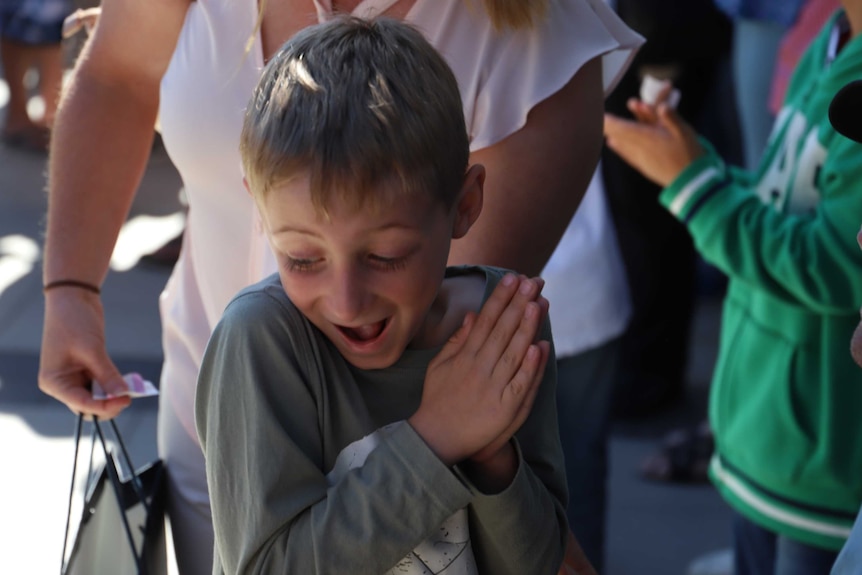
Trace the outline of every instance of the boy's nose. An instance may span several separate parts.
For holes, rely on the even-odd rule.
[[[367,304],[368,296],[364,280],[360,274],[352,271],[339,274],[334,278],[330,286],[329,301],[329,307],[335,321],[343,325],[350,325],[360,318]]]

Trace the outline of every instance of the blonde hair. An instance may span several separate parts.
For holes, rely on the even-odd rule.
[[[450,207],[460,190],[469,158],[469,144],[457,82],[448,65],[419,32],[407,24],[384,18],[369,21],[350,17],[342,17],[302,30],[286,43],[267,65],[247,107],[242,128],[240,151],[246,178],[255,198],[260,199],[280,184],[300,174],[309,173],[312,202],[324,213],[334,196],[354,207],[381,202],[382,184],[395,180],[402,193],[428,192]]]
[[[507,28],[514,29],[531,28],[546,15],[550,0],[483,0],[484,8],[495,28],[499,30]]]
[[[508,29],[518,29],[531,28],[539,21],[545,17],[551,0],[482,0],[484,9],[495,29],[499,30]],[[246,54],[250,52],[256,36],[262,25],[264,10],[267,0],[259,0],[257,17],[252,34],[247,43],[245,50]]]

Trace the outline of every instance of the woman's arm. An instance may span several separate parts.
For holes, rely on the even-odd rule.
[[[579,204],[596,167],[602,142],[603,92],[601,58],[597,57],[582,66],[563,88],[538,104],[530,112],[524,127],[496,144],[472,153],[469,161],[486,166],[485,197],[482,215],[464,239],[453,242],[449,260],[450,265],[476,263],[512,269],[529,276],[538,275],[550,257]]]
[[[124,222],[148,158],[159,102],[159,85],[175,47],[190,0],[104,0],[100,19],[81,55],[71,81],[62,98],[53,132],[49,168],[49,195],[44,272],[44,283],[72,279],[96,286],[102,284],[119,230]],[[46,292],[46,309],[39,380],[40,388],[75,411],[90,413],[106,418],[115,416],[128,402],[127,398],[94,402],[85,386],[94,378],[110,392],[125,389],[118,372],[106,354],[101,303],[97,295],[78,288],[62,287]]]

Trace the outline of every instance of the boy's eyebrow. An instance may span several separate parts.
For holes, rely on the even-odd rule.
[[[320,235],[314,231],[288,225],[273,231],[273,235],[276,235],[284,233],[297,233],[316,237],[320,237]]]
[[[286,225],[273,231],[273,235],[285,233],[297,233],[320,238],[320,234],[312,230],[292,225]],[[401,229],[409,231],[416,231],[416,227],[400,222],[394,221],[392,222],[385,223],[372,229],[372,231],[384,231],[390,229]]]

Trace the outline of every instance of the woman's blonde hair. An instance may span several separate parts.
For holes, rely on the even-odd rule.
[[[530,28],[543,18],[547,11],[550,0],[481,0],[485,11],[496,30],[508,29],[519,29]],[[258,14],[254,29],[246,47],[246,53],[248,53],[261,26],[265,7],[268,0],[259,0],[258,7]]]
[[[507,28],[514,29],[530,28],[545,16],[550,0],[483,0],[484,8],[495,28],[499,30]]]

